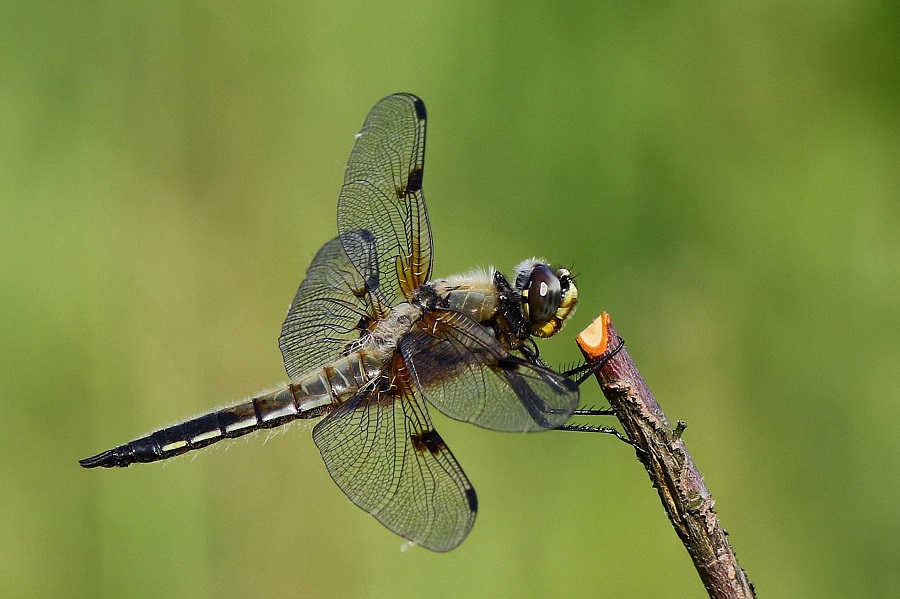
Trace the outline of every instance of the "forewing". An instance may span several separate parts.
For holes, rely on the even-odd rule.
[[[423,101],[410,94],[394,94],[379,101],[368,114],[350,156],[338,204],[338,233],[359,230],[372,232],[377,253],[377,287],[371,290],[380,302],[390,306],[410,298],[414,290],[429,279],[431,268],[431,233],[422,188],[424,165],[426,114]],[[357,254],[355,248],[344,247],[351,261],[359,268],[365,268],[366,256]]]
[[[294,379],[325,365],[341,354],[348,344],[368,333],[368,326],[377,315],[370,297],[366,292],[366,277],[374,276],[375,268],[374,247],[371,235],[352,230],[326,243],[315,256],[289,309],[279,341],[288,375]],[[354,247],[358,257],[369,255],[368,265],[357,266],[351,263],[345,251],[344,246]]]
[[[391,389],[363,391],[330,414],[313,429],[313,438],[333,479],[352,502],[369,513],[390,530],[418,545],[440,552],[452,550],[463,541],[473,525],[477,507],[475,491],[451,452],[433,427],[420,393],[412,382],[400,356],[394,356]]]
[[[399,346],[417,384],[429,403],[451,418],[472,423],[491,430],[525,432],[558,428],[568,420],[578,405],[578,387],[571,379],[546,368],[534,365],[513,355],[502,346],[486,328],[462,313],[443,310],[428,310],[412,331],[401,339]]]

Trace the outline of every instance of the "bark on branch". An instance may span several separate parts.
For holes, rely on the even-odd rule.
[[[755,598],[754,589],[740,565],[713,508],[714,502],[681,437],[685,424],[680,421],[674,430],[644,381],[625,346],[595,373],[600,386],[622,426],[625,434],[635,447],[637,456],[646,469],[672,524],[687,550],[710,597],[716,599]],[[609,316],[604,312],[578,336],[577,342],[589,363],[594,363],[618,345],[619,338]]]

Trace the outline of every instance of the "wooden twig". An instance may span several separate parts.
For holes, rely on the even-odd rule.
[[[754,589],[740,565],[714,510],[714,502],[681,437],[685,424],[680,421],[674,430],[644,381],[623,345],[618,353],[603,364],[596,373],[597,380],[623,428],[625,435],[635,448],[637,456],[646,469],[672,524],[687,550],[710,597],[716,599],[755,598]],[[607,351],[617,348],[619,338],[609,316],[605,312],[578,336],[577,342],[588,362],[597,362]]]

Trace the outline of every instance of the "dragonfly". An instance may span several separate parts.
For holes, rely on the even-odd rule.
[[[579,382],[544,365],[533,339],[553,337],[572,314],[579,296],[570,271],[532,257],[516,266],[511,280],[494,269],[432,280],[432,236],[423,193],[426,111],[423,100],[403,92],[382,98],[368,114],[351,152],[337,206],[338,236],[325,244],[314,257],[288,311],[278,340],[290,382],[241,402],[155,432],[80,461],[84,468],[110,468],[163,460],[262,429],[276,428],[294,420],[318,418],[311,435],[333,480],[351,501],[408,542],[440,553],[454,549],[468,536],[478,510],[474,487],[431,421],[427,405],[454,419],[497,431],[588,430],[565,423],[575,414],[608,413],[601,410],[578,410]]]

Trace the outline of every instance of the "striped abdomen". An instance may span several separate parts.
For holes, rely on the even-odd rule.
[[[366,353],[355,353],[338,359],[329,365],[281,388],[260,395],[246,401],[155,432],[146,436],[80,461],[82,467],[124,467],[137,462],[151,462],[165,459],[204,447],[226,438],[236,438],[262,428],[273,428],[298,418],[312,418],[322,416],[354,395],[359,388],[381,374],[384,362]]]

